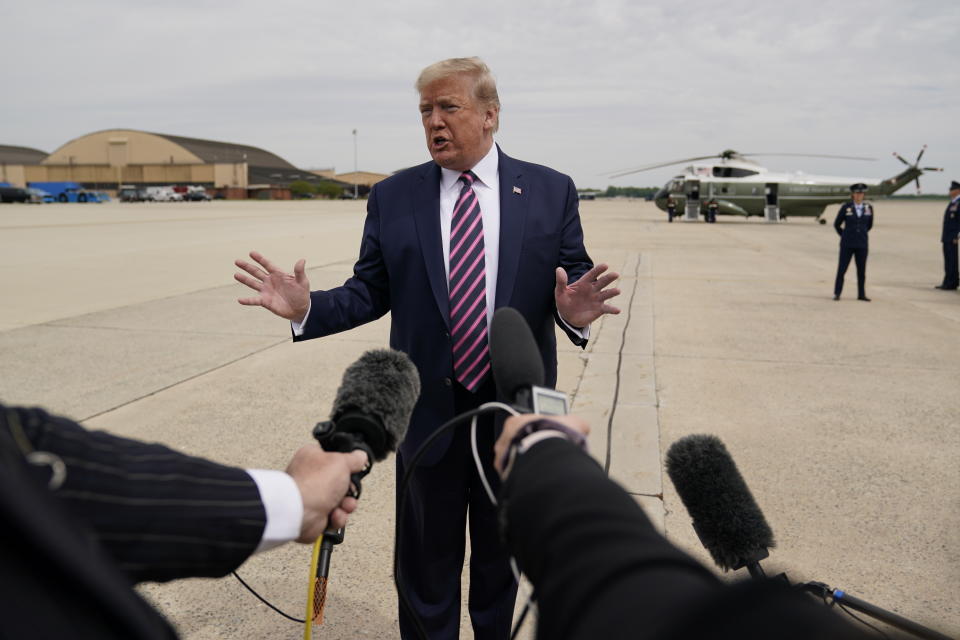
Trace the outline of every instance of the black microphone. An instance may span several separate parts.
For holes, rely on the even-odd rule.
[[[330,420],[317,423],[312,432],[324,450],[344,453],[359,449],[367,453],[368,463],[364,469],[351,475],[351,496],[359,499],[361,490],[360,480],[371,470],[374,461],[382,461],[390,451],[394,451],[405,436],[413,409],[420,392],[419,373],[407,354],[391,349],[374,349],[366,352],[346,369],[332,407]],[[317,556],[317,566],[310,593],[311,620],[319,625],[323,621],[331,557],[334,546],[344,541],[344,529],[325,531]]]
[[[492,373],[500,398],[513,403],[521,412],[560,415],[567,413],[567,400],[565,394],[543,386],[545,376],[542,357],[529,325],[518,311],[510,307],[501,307],[494,313],[490,329],[490,353]]]
[[[353,477],[357,498],[360,490],[359,480],[368,473],[373,462],[383,460],[389,452],[394,451],[405,436],[413,409],[420,392],[419,373],[407,354],[391,349],[374,349],[366,352],[346,369],[332,407],[330,420],[318,423],[312,433],[325,451],[348,452],[359,448],[368,454],[368,466]]]
[[[710,553],[716,564],[726,571],[746,567],[754,578],[764,577],[758,562],[768,556],[768,549],[775,546],[773,534],[728,451],[718,437],[707,435],[691,435],[680,439],[671,445],[666,456],[667,472],[693,522],[693,526],[702,544]]]

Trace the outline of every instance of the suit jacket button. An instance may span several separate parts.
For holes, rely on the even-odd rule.
[[[443,382],[444,386],[448,387],[452,387],[452,382],[451,378],[447,377],[443,379]]]

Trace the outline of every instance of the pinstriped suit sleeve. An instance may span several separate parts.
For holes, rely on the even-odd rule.
[[[265,511],[255,483],[244,470],[181,454],[162,445],[145,443],[100,432],[88,431],[68,419],[50,415],[39,409],[5,409],[7,422],[17,421],[22,435],[33,449],[57,454],[66,465],[66,479],[53,493],[72,514],[90,528],[105,551],[134,582],[171,580],[184,577],[221,576],[236,568],[255,550],[265,526]]]

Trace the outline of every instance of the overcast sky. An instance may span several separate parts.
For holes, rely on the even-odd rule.
[[[300,167],[353,171],[355,128],[360,169],[387,173],[428,160],[413,83],[421,68],[442,58],[479,55],[496,75],[503,109],[497,141],[508,155],[551,166],[572,176],[579,187],[661,185],[682,166],[611,179],[604,176],[616,170],[723,151],[841,154],[876,157],[876,162],[796,158],[762,158],[770,169],[886,179],[903,167],[890,153],[897,151],[912,161],[924,143],[930,146],[921,164],[946,168],[921,179],[925,193],[945,193],[950,179],[960,179],[960,4],[957,0],[653,1],[487,1],[482,3],[364,0],[345,2],[168,0],[149,4],[133,0],[11,0],[4,3],[0,31],[0,142],[52,151],[74,138],[103,129],[126,128],[254,145],[276,153]]]

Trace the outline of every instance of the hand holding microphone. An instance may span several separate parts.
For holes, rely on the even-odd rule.
[[[285,470],[294,480],[300,492],[303,505],[303,515],[298,543],[311,544],[329,527],[336,529],[345,527],[348,515],[357,508],[357,499],[348,495],[351,475],[369,467],[366,453],[358,450],[347,453],[336,453],[324,451],[317,443],[302,446],[295,454]]]
[[[524,447],[529,441],[531,446],[534,440],[538,441],[547,437],[568,437],[569,433],[579,434],[584,437],[589,435],[590,427],[586,420],[576,415],[548,416],[537,414],[526,414],[519,416],[511,416],[505,421],[503,430],[496,442],[494,448],[494,465],[502,479],[507,476],[509,469],[507,464],[509,451],[512,446]],[[544,429],[531,433],[526,433],[532,423],[548,423],[553,429]],[[518,436],[523,439],[516,443]]]

